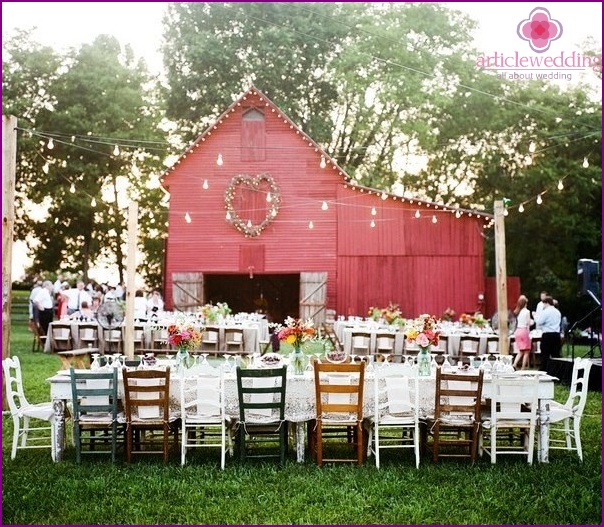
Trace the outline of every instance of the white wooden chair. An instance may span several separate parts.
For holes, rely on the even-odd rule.
[[[54,462],[56,456],[56,426],[54,409],[51,402],[31,404],[26,399],[23,388],[21,369],[19,357],[15,356],[12,358],[8,357],[2,361],[8,403],[14,426],[11,459],[15,459],[18,449],[33,448],[51,448],[51,455]],[[31,419],[48,422],[50,426],[34,426],[30,423]],[[45,432],[40,436],[39,431],[50,431],[50,438]],[[33,437],[29,436],[30,432],[34,432]],[[50,445],[41,443],[46,443],[50,439]],[[32,443],[37,443],[28,445],[28,440]]]
[[[363,331],[353,331],[351,335],[351,354],[357,355],[364,356],[370,355],[371,351],[370,347],[371,345],[371,333]]]
[[[528,464],[532,464],[533,460],[538,406],[539,380],[537,375],[529,377],[514,375],[506,375],[502,376],[494,375],[491,384],[492,388],[490,410],[482,413],[482,423],[483,433],[480,439],[480,453],[485,452],[490,455],[491,463],[496,464],[497,454],[507,454],[526,455]],[[520,431],[520,441],[516,444],[514,434],[516,430]],[[498,434],[502,429],[512,433]],[[488,439],[488,447],[484,443],[484,438]]]
[[[419,391],[417,374],[409,377],[402,375],[393,368],[381,370],[375,377],[374,384],[374,413],[370,420],[368,447],[368,457],[373,453],[375,457],[376,468],[380,469],[380,450],[387,449],[393,449],[414,448],[416,468],[419,468],[420,454],[419,411],[418,397]],[[397,373],[390,374],[390,370]]]
[[[232,439],[230,431],[231,420],[225,413],[225,402],[224,381],[221,371],[217,370],[216,375],[206,372],[202,374],[184,377],[180,378],[180,405],[182,425],[181,454],[181,464],[185,465],[187,449],[194,448],[220,448],[220,458],[221,468],[224,471],[227,446],[227,428],[228,432],[228,443],[229,451],[232,455]]]
[[[581,461],[583,460],[580,432],[580,425],[587,398],[589,375],[592,364],[590,360],[578,358],[574,362],[569,397],[564,404],[554,401],[547,403],[549,407],[550,439],[550,450],[565,450],[576,451]],[[556,439],[551,436],[563,431],[564,439]],[[572,430],[569,422],[572,418]]]

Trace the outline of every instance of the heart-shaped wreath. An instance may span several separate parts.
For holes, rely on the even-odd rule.
[[[266,172],[255,176],[241,175],[234,176],[227,188],[225,196],[226,220],[246,236],[254,237],[259,235],[277,215],[280,204],[279,187],[271,175]],[[264,210],[264,218],[258,223],[258,217],[262,214]],[[247,213],[247,217],[241,217]]]

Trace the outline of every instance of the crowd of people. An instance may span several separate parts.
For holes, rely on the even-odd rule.
[[[54,283],[49,280],[36,280],[29,296],[29,316],[30,322],[36,325],[42,335],[47,335],[49,324],[55,319],[76,318],[84,320],[94,320],[102,303],[112,301],[124,301],[126,292],[124,284],[110,285],[91,281],[87,284],[81,280],[72,285],[60,275]],[[146,295],[142,289],[135,292],[134,317],[140,321],[145,321],[156,317],[164,308],[164,303],[159,290],[154,290]]]
[[[517,353],[513,364],[516,369],[521,362],[521,368],[525,369],[529,367],[530,358],[532,350],[532,340],[529,332],[534,329],[541,331],[540,352],[540,370],[546,370],[548,359],[560,357],[562,342],[568,324],[558,308],[558,302],[546,291],[541,291],[540,300],[533,312],[529,311],[527,297],[523,295],[519,297],[514,311],[517,321],[517,325],[514,335],[514,346]]]

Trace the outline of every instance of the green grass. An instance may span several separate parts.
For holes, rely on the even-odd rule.
[[[303,464],[296,464],[293,450],[284,469],[272,463],[243,464],[228,458],[226,471],[220,471],[216,454],[212,452],[193,453],[187,466],[182,468],[175,456],[167,467],[157,458],[144,459],[128,465],[122,462],[113,465],[106,459],[86,459],[79,467],[75,462],[75,451],[68,443],[63,463],[53,464],[48,450],[21,450],[14,461],[10,460],[12,421],[5,416],[3,420],[2,499],[2,524],[600,524],[602,519],[601,496],[601,446],[602,442],[601,393],[590,392],[582,428],[584,463],[570,452],[552,451],[549,464],[528,466],[521,458],[501,457],[493,467],[485,457],[472,466],[462,461],[444,461],[437,465],[425,458],[415,470],[411,452],[384,454],[380,471],[370,461],[364,466],[327,466],[319,470],[310,458]],[[11,328],[12,353],[21,356],[26,394],[32,403],[48,400],[50,387],[44,380],[59,368],[59,358],[41,353],[31,353],[31,336],[22,322]],[[556,399],[565,400],[569,390],[563,386],[556,386]]]

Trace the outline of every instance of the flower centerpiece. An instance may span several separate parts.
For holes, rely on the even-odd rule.
[[[399,324],[402,319],[402,314],[400,310],[399,305],[391,302],[387,307],[383,308],[379,308],[375,306],[371,306],[368,311],[369,317],[375,321],[381,320],[390,325]]]
[[[462,313],[459,318],[459,322],[463,325],[466,326],[470,326],[474,323],[474,319],[473,315],[466,313]]]
[[[177,368],[182,365],[189,367],[189,350],[197,349],[201,345],[203,328],[193,324],[192,321],[182,318],[169,323],[167,327],[168,339],[168,343],[178,348],[178,354],[176,358],[176,364]]]
[[[406,330],[405,335],[407,342],[411,344],[416,344],[420,349],[418,357],[419,376],[430,376],[431,360],[429,350],[431,345],[438,346],[440,333],[437,326],[437,318],[431,315],[425,314],[413,320]]]
[[[481,312],[476,312],[474,315],[474,324],[476,327],[483,328],[488,324],[488,320],[484,318],[484,317]]]
[[[295,319],[291,317],[287,317],[283,325],[277,325],[275,329],[278,339],[291,345],[294,349],[290,357],[290,362],[296,375],[303,374],[305,365],[305,357],[301,350],[301,346],[305,342],[316,340],[316,331],[311,320]]]
[[[456,311],[449,307],[442,313],[441,320],[448,322],[452,322],[456,317]]]
[[[217,322],[220,318],[224,319],[233,312],[227,303],[218,302],[216,305],[209,303],[206,304],[200,308],[200,312],[206,322],[211,323]]]

